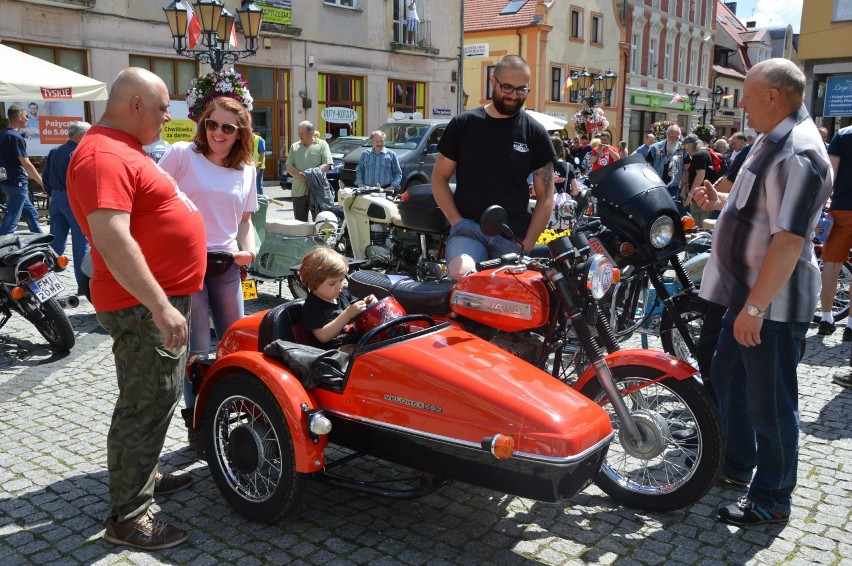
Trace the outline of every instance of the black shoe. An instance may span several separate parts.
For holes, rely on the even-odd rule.
[[[832,379],[834,383],[842,386],[847,388],[852,387],[852,375],[848,374],[844,375],[840,374],[835,374]]]
[[[728,505],[720,508],[717,511],[718,521],[740,526],[748,526],[769,523],[780,523],[789,521],[789,516],[773,513],[761,506],[749,501],[745,497],[738,499],[737,503]]]
[[[844,329],[842,337],[842,341],[849,342],[847,341],[852,341],[852,328],[848,327],[847,325]]]
[[[833,322],[823,321],[825,320],[819,322],[818,333],[820,335],[832,335],[836,328],[836,326]]]

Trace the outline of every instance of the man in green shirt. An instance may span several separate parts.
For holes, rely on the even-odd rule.
[[[315,137],[315,129],[312,123],[308,121],[303,121],[298,126],[297,132],[300,141],[295,143],[291,147],[285,164],[287,172],[292,176],[291,194],[293,203],[294,219],[302,221],[308,221],[309,189],[304,173],[309,168],[320,167],[325,173],[329,170],[332,163],[330,148],[326,141]]]

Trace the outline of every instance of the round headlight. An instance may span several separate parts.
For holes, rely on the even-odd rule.
[[[595,254],[591,259],[589,263],[589,270],[587,278],[587,285],[594,299],[598,300],[602,298],[611,287],[613,278],[613,265],[607,257],[601,254]]]
[[[674,222],[670,216],[659,216],[652,224],[649,231],[650,244],[654,247],[660,249],[666,247],[671,241],[674,235]]]

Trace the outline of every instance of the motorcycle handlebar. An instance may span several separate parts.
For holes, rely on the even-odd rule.
[[[503,255],[499,258],[486,260],[477,263],[476,266],[477,271],[481,271],[498,267],[505,265],[510,265],[518,263],[519,257],[517,253],[512,253]]]

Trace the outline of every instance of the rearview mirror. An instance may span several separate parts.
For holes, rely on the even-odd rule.
[[[508,216],[505,210],[498,205],[492,205],[485,210],[482,215],[480,221],[480,228],[484,234],[490,237],[500,235],[507,231],[511,232],[507,225]]]

